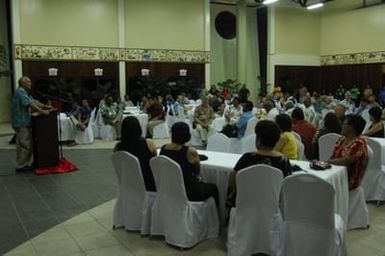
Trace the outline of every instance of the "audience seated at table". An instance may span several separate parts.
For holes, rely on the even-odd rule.
[[[79,111],[78,120],[78,124],[77,126],[83,131],[87,128],[91,117],[92,110],[87,100],[83,98],[82,103]]]
[[[291,116],[293,121],[293,125],[292,127],[293,131],[299,134],[305,147],[305,155],[308,160],[314,159],[314,154],[312,144],[312,140],[316,132],[316,127],[312,124],[305,120],[304,121],[304,116],[303,112],[301,108],[295,108],[293,111]]]
[[[351,114],[351,113],[355,113],[356,110],[355,103],[352,99],[352,95],[350,91],[348,91],[350,90],[346,91],[344,95],[344,99],[340,102],[346,107],[346,113]]]
[[[253,103],[250,101],[246,101],[244,104],[243,113],[235,125],[236,127],[237,134],[237,138],[240,139],[244,136],[247,126],[249,120],[254,116],[252,112],[253,108]]]
[[[313,104],[312,106],[312,101],[310,96],[306,96],[304,99],[303,104],[303,109],[305,120],[313,124],[316,124],[317,120],[317,115],[315,111]]]
[[[160,154],[168,157],[176,162],[180,165],[182,171],[185,187],[187,197],[189,201],[203,201],[213,196],[218,206],[218,190],[215,184],[206,183],[201,181],[200,172],[200,162],[198,154],[195,148],[184,145],[191,139],[189,126],[183,122],[176,122],[171,129],[171,143],[162,146]]]
[[[214,113],[216,117],[221,117],[223,115],[225,107],[225,99],[221,96],[216,96],[216,95],[212,97],[209,102],[210,106],[213,108]]]
[[[372,122],[370,126],[369,127],[368,131],[363,134],[364,135],[371,137],[385,138],[384,137],[385,133],[384,129],[384,122],[381,121],[382,115],[382,111],[380,107],[373,107],[369,109],[370,122],[371,121]]]
[[[123,120],[122,125],[122,132],[120,142],[117,143],[113,151],[125,151],[137,157],[139,161],[145,185],[147,191],[156,191],[156,188],[153,175],[150,167],[149,162],[151,158],[157,155],[155,146],[154,142],[150,139],[145,139],[140,135],[142,135],[142,131],[141,127],[137,118],[132,116],[128,116]]]
[[[277,168],[281,170],[284,177],[291,175],[292,171],[292,167],[289,161],[283,154],[279,152],[274,149],[281,135],[281,131],[278,125],[274,121],[266,120],[262,120],[257,123],[255,128],[256,138],[256,152],[250,152],[243,154],[234,167],[234,171],[230,174],[229,178],[229,182],[228,195],[226,206],[229,211],[235,204],[236,192],[236,173],[240,170],[256,164],[266,164]]]
[[[148,136],[151,137],[153,136],[153,132],[155,127],[156,126],[164,122],[165,122],[165,115],[166,115],[163,109],[163,105],[159,102],[159,98],[157,97],[153,97],[149,99],[149,106],[147,110],[148,118],[148,122],[147,126]]]
[[[127,93],[124,97],[124,101],[123,102],[125,107],[129,107],[134,106],[133,102],[131,101],[129,96]]]
[[[225,112],[225,117],[227,124],[233,125],[238,121],[242,114],[243,113],[242,106],[238,97],[234,97],[232,101],[232,103]]]
[[[120,138],[121,132],[121,128],[122,114],[123,114],[118,105],[116,102],[113,102],[113,97],[109,95],[106,99],[105,103],[100,107],[100,112],[103,118],[104,124],[114,126],[116,130],[117,138]]]
[[[215,131],[211,124],[214,118],[214,112],[212,108],[209,104],[209,100],[208,97],[204,97],[201,104],[195,108],[194,115],[194,124],[198,133],[203,144],[206,145],[208,137],[215,133]]]
[[[339,120],[341,124],[343,123],[346,116],[346,111],[347,109],[345,105],[341,103],[340,103],[336,104],[336,105],[334,109],[335,114],[338,120]]]
[[[342,126],[341,134],[343,137],[337,141],[331,159],[327,161],[332,164],[346,166],[348,172],[349,190],[353,190],[359,186],[362,180],[368,161],[368,156],[367,145],[365,141],[361,136],[361,134],[365,126],[365,120],[360,116],[353,114],[347,116]]]
[[[361,114],[363,111],[368,110],[369,110],[370,106],[369,105],[369,100],[365,96],[360,98],[359,107],[356,112],[356,114]]]
[[[263,108],[265,109],[267,114],[266,119],[273,121],[275,121],[275,117],[279,114],[278,110],[275,107],[275,106],[274,102],[270,99],[266,99],[263,104]]]
[[[292,120],[290,116],[286,114],[279,114],[276,118],[276,122],[281,130],[281,134],[280,138],[275,147],[276,151],[280,152],[288,158],[293,160],[297,160],[298,159],[297,144],[294,134],[292,132]]]

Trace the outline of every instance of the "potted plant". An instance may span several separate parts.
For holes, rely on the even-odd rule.
[[[220,82],[217,83],[217,87],[221,89],[222,90],[226,89],[232,94],[238,94],[240,87],[244,85],[237,80],[227,79],[227,80]]]

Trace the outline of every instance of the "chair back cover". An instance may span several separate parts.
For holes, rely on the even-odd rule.
[[[247,124],[244,136],[246,137],[247,136],[255,133],[255,127],[258,121],[258,118],[257,117],[253,117],[249,119]]]
[[[305,154],[305,147],[301,140],[296,139],[297,149],[297,154],[298,160],[302,160],[306,161],[307,160]]]
[[[247,152],[252,152],[256,151],[256,134],[254,133],[255,134],[251,134],[242,138],[241,143],[241,154],[243,154]]]
[[[310,174],[296,174],[285,179],[282,188],[284,227],[284,240],[282,250],[280,255],[290,256],[325,255],[339,255],[343,243],[341,238],[338,234],[335,227],[335,212],[334,208],[335,192],[333,187],[327,182],[320,178]]]
[[[296,132],[292,131],[293,136],[294,134],[295,139],[302,142],[302,139],[300,135]]]
[[[209,151],[222,152],[226,153],[230,152],[231,141],[232,140],[222,133],[216,133],[214,134],[208,138],[207,149]]]
[[[332,156],[335,144],[341,136],[341,135],[334,133],[328,133],[330,134],[326,134],[320,137],[318,141],[319,147],[319,160],[324,161],[325,161],[329,160]]]
[[[280,242],[281,216],[279,208],[279,200],[281,187],[283,179],[283,175],[281,171],[268,165],[258,164],[241,170],[237,173],[236,180],[237,188],[236,207],[231,210],[227,244],[228,250],[228,255],[251,255],[255,253],[265,253],[271,255],[276,255]]]
[[[180,247],[185,248],[191,247],[200,241],[204,239],[217,237],[219,228],[219,221],[214,199],[210,198],[202,202],[189,202],[186,195],[183,177],[179,164],[165,156],[158,156],[150,159],[150,164],[154,177],[157,189],[157,195],[152,209],[151,230],[151,235],[164,235],[167,243]]]
[[[385,200],[385,172],[383,171],[382,164],[381,154],[382,150],[380,143],[368,137],[366,140],[368,147],[368,164],[366,168],[365,173],[361,185],[364,191],[365,195],[365,199],[368,201],[377,200],[381,201]]]
[[[135,156],[127,152],[121,151],[116,151],[111,157],[113,165],[118,181],[119,187],[119,191],[114,209],[113,218],[113,222],[114,226],[124,226],[125,229],[134,231],[141,230],[142,222],[142,211],[144,206],[146,190],[139,161]]]

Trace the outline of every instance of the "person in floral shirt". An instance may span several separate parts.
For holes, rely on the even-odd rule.
[[[365,126],[365,120],[361,116],[352,114],[347,116],[343,123],[342,128],[341,134],[343,137],[337,141],[331,158],[328,162],[331,164],[347,166],[348,176],[349,190],[353,190],[359,186],[363,178],[366,168],[368,161],[368,153],[366,141],[360,136]]]
[[[202,104],[197,107],[196,108],[194,114],[194,124],[203,144],[206,145],[207,141],[207,138],[212,135],[215,131],[211,124],[214,119],[214,113],[213,109],[209,104],[209,102],[208,97],[206,97],[202,99]]]

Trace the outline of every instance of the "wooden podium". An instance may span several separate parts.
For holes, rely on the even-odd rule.
[[[35,114],[32,115],[32,130],[33,146],[33,150],[34,168],[44,168],[57,166],[59,159],[59,148],[57,118],[57,110],[51,110],[49,115]]]

